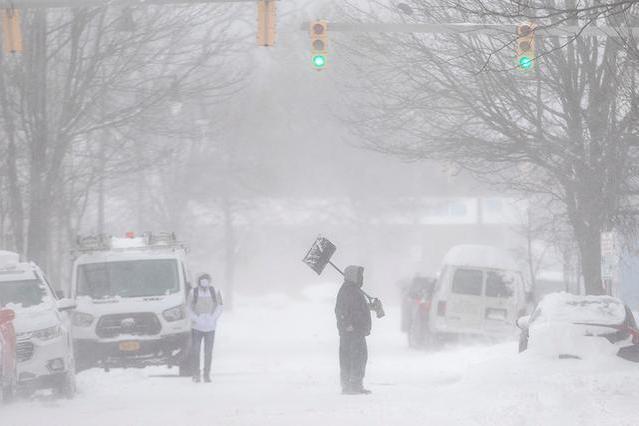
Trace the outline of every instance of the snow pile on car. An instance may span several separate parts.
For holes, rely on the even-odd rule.
[[[542,300],[531,318],[529,344],[529,351],[535,353],[553,357],[562,356],[578,357],[582,359],[615,356],[619,348],[600,335],[614,333],[613,329],[590,324],[615,325],[623,323],[625,319],[625,308],[617,299],[606,296],[579,296],[562,292],[548,295]]]
[[[538,324],[545,322],[553,322],[576,323],[584,322],[594,324],[616,325],[623,322],[626,314],[624,306],[617,299],[607,296],[582,296],[574,295],[564,292],[548,294],[540,303],[533,316],[532,320]]]
[[[520,269],[511,255],[505,251],[492,246],[478,245],[459,245],[450,249],[444,258],[443,264],[447,265],[462,266],[469,266],[478,268],[495,269],[517,271]]]
[[[0,250],[0,269],[10,268],[11,267],[15,267],[19,262],[19,254],[14,252]]]

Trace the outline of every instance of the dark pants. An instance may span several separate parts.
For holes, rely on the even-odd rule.
[[[340,360],[341,386],[344,390],[359,389],[363,388],[363,383],[368,355],[365,336],[357,335],[341,335],[340,340],[339,356]]]
[[[214,344],[215,335],[215,331],[204,332],[192,329],[192,348],[191,348],[193,359],[193,376],[199,376],[200,372],[200,363],[202,340],[204,341],[204,364],[203,368],[205,376],[209,376],[211,368],[212,358],[212,352]]]

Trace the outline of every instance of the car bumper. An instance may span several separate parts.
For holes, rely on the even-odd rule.
[[[135,337],[113,341],[103,341],[88,339],[80,339],[74,340],[76,362],[79,370],[98,366],[109,367],[142,367],[150,365],[177,364],[190,348],[191,335],[190,331],[174,334],[166,335],[153,339],[135,339]],[[124,342],[136,342],[140,347],[135,350],[122,350],[120,344]]]
[[[456,324],[455,322],[440,319],[431,325],[431,332],[438,334],[460,335],[475,336],[488,336],[496,338],[513,338],[517,336],[517,329],[514,325],[514,321],[512,324],[504,321],[487,321],[483,324],[475,327],[472,326]]]
[[[30,356],[26,359],[21,360],[18,364],[18,381],[20,385],[29,383],[30,387],[41,383],[45,388],[53,380],[52,377],[56,377],[60,375],[64,376],[68,371],[73,370],[73,361],[71,352],[65,336],[61,336],[46,342],[40,342],[33,340],[21,343],[31,345]]]
[[[30,391],[33,391],[37,389],[43,389],[56,388],[60,386],[65,381],[67,376],[67,372],[60,372],[56,373],[48,374],[32,377],[21,376],[21,379],[18,384],[19,389],[26,389]]]

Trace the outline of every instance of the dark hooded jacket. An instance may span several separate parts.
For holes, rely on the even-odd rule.
[[[344,282],[339,291],[337,297],[335,311],[337,322],[337,326],[340,336],[349,335],[369,336],[371,329],[371,315],[368,301],[361,288],[363,284],[363,267],[359,266],[350,266],[345,269],[344,276]]]

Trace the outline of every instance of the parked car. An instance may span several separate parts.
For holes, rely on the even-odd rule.
[[[15,311],[14,325],[17,339],[16,350],[18,377],[18,388],[25,394],[41,388],[51,388],[66,397],[72,397],[75,392],[75,367],[71,334],[66,311],[71,310],[75,307],[74,301],[67,299],[58,299],[49,282],[39,267],[34,262],[20,262],[18,253],[0,252],[0,304]]]
[[[528,350],[557,358],[585,358],[597,355],[616,355],[639,363],[639,334],[633,313],[621,300],[608,296],[579,296],[562,292],[547,295],[540,302],[530,316],[518,318],[517,325],[521,330],[519,345],[519,352]]]
[[[402,290],[402,302],[401,306],[402,312],[402,317],[401,330],[407,334],[409,346],[414,348],[418,348],[424,345],[428,336],[427,330],[429,315],[433,292],[436,282],[436,278],[416,276]]]
[[[17,372],[16,349],[16,336],[12,321],[16,318],[14,311],[9,309],[0,309],[0,403],[11,400],[15,394],[17,386]]]
[[[515,320],[526,312],[526,292],[523,278],[517,264],[507,252],[490,246],[474,245],[461,245],[452,248],[444,258],[441,272],[434,290],[429,312],[428,329],[431,339],[449,336],[480,336],[494,338],[501,338],[516,335]]]
[[[190,283],[185,247],[177,241],[174,234],[161,233],[155,234],[149,233],[139,237],[129,234],[127,238],[118,238],[104,235],[90,236],[79,239],[77,249],[80,255],[74,260],[71,292],[77,303],[77,309],[73,315],[73,332],[79,370],[94,367],[103,367],[107,372],[110,368],[143,367],[151,365],[179,365],[188,353],[190,345],[190,323],[186,313],[186,298]]]

